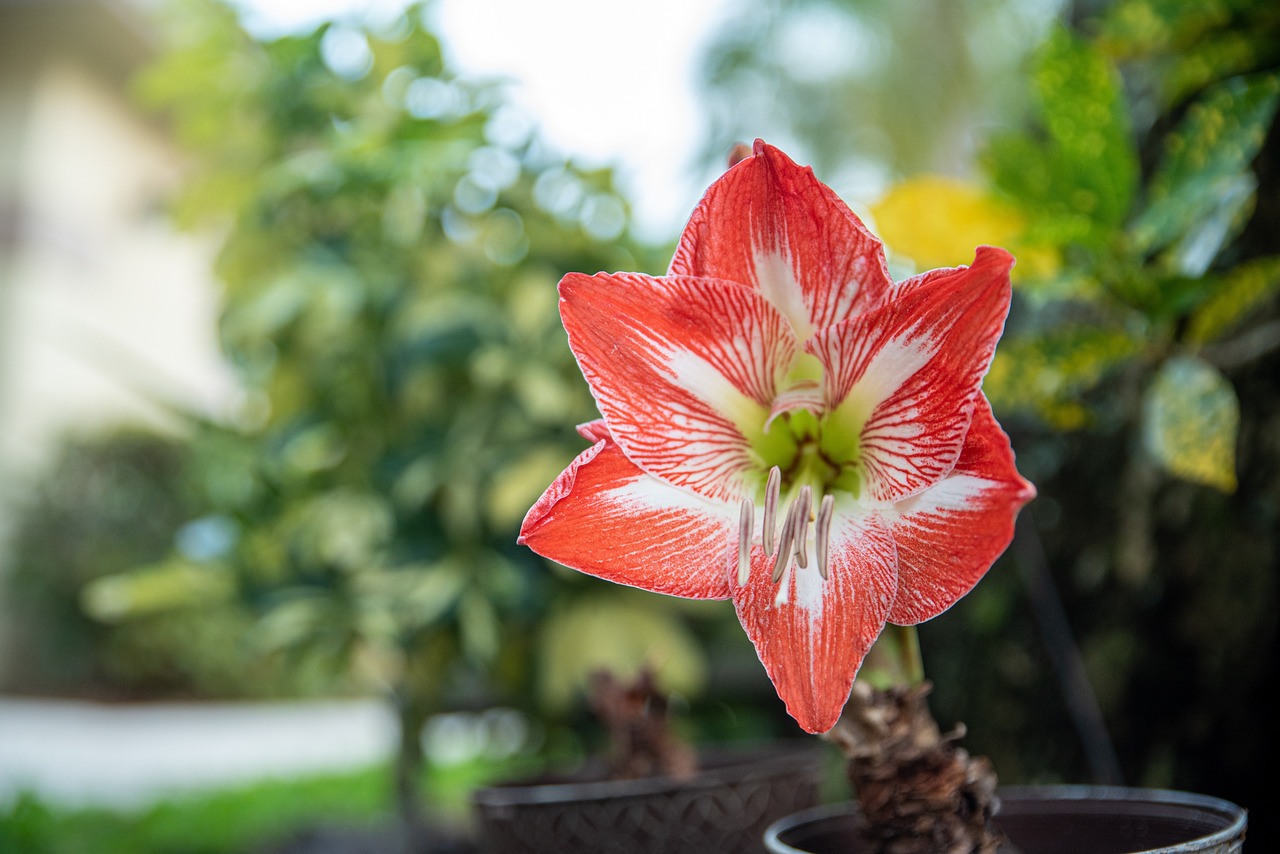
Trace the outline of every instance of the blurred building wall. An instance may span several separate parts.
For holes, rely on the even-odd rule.
[[[64,434],[96,431],[125,422],[173,425],[159,401],[175,402],[215,415],[227,409],[236,394],[233,381],[219,354],[216,339],[217,291],[210,274],[213,237],[178,233],[163,209],[182,173],[182,163],[162,124],[132,103],[128,81],[153,51],[144,13],[122,0],[0,0],[0,572],[4,563],[3,534],[24,481],[39,474]]]

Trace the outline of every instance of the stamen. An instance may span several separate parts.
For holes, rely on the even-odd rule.
[[[797,564],[800,568],[806,568],[808,564],[807,553],[807,533],[812,501],[812,489],[807,485],[802,487],[794,506],[796,518],[794,537],[795,537],[795,552]]]
[[[743,498],[741,508],[738,553],[738,586],[745,586],[748,580],[750,568],[750,545],[754,524],[754,502],[748,498]]]
[[[829,494],[823,497],[817,518],[815,529],[815,536],[816,556],[820,575],[823,580],[827,579],[829,575],[828,556],[828,543],[834,507],[834,497]]]
[[[777,584],[784,574],[791,556],[796,518],[796,504],[793,503],[783,524],[779,542],[777,555],[771,575],[771,582]]]
[[[770,471],[766,487],[762,537],[765,556],[772,556],[774,543],[774,529],[779,497],[781,474],[779,466],[774,466]]]

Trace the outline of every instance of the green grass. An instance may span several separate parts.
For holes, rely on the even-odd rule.
[[[359,772],[285,781],[266,781],[238,789],[166,801],[136,813],[120,813],[103,809],[62,810],[26,794],[0,815],[0,851],[32,854],[237,854],[315,821],[368,822],[387,814],[391,807],[388,789],[389,774],[383,767]]]
[[[312,824],[366,824],[388,819],[394,811],[390,768],[379,766],[353,772],[289,780],[270,780],[235,789],[182,797],[130,813],[99,809],[65,809],[47,804],[32,795],[24,795],[11,805],[0,806],[0,852],[7,854],[245,854]],[[453,827],[464,821],[470,789],[511,770],[488,763],[430,769],[423,780],[433,815]]]

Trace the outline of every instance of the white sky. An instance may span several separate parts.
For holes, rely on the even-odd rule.
[[[713,27],[728,13],[732,0],[435,0],[433,12],[442,40],[455,68],[464,74],[512,79],[512,98],[536,120],[550,146],[590,165],[616,165],[622,188],[635,205],[637,231],[655,241],[675,237],[711,176],[697,174],[693,167],[694,150],[702,130],[694,89],[697,56]],[[271,34],[302,28],[333,16],[394,15],[407,0],[234,0],[246,13],[246,23],[258,33]]]

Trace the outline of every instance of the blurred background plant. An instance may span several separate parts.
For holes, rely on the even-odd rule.
[[[252,618],[246,607],[210,588],[202,575],[189,579],[165,568],[176,538],[187,552],[199,551],[208,522],[199,522],[206,501],[194,488],[187,442],[136,430],[103,436],[67,439],[53,468],[23,502],[7,568],[7,642],[24,651],[5,670],[6,689],[22,692],[110,699],[220,697],[263,698],[306,695],[330,686],[326,683],[308,685],[302,672],[266,657],[249,657],[244,637]],[[128,592],[137,598],[126,605],[103,602],[97,610],[128,608],[137,619],[106,624],[81,608],[81,591],[102,578],[99,598],[112,596],[112,577],[147,565]],[[177,613],[172,603],[184,599],[196,607]]]
[[[62,520],[42,501],[28,515],[31,567],[19,573],[24,584],[64,584],[107,629],[64,614],[81,648],[109,638],[97,664],[108,664],[120,647],[162,640],[167,620],[185,629],[191,689],[214,695],[248,694],[262,671],[244,670],[239,682],[219,684],[203,655],[266,661],[327,691],[386,691],[397,707],[402,731],[397,776],[405,826],[419,829],[423,725],[434,711],[505,703],[534,708],[539,697],[564,712],[596,666],[660,665],[669,688],[689,693],[703,680],[703,657],[675,603],[634,604],[625,591],[589,591],[579,603],[576,580],[558,577],[514,540],[524,512],[584,444],[572,427],[596,415],[564,340],[556,309],[556,281],[568,270],[659,269],[663,262],[627,237],[628,211],[607,170],[581,170],[539,144],[529,119],[505,103],[501,88],[461,80],[446,67],[438,41],[415,6],[383,32],[330,23],[303,35],[255,41],[221,3],[189,0],[171,10],[168,51],[138,83],[142,98],[164,111],[194,160],[194,173],[175,211],[188,226],[226,229],[215,271],[224,285],[221,342],[246,391],[236,424],[217,424],[186,412],[191,441],[184,449],[107,444],[100,450],[74,448],[53,482],[58,513],[74,512],[87,534],[147,520],[129,553],[113,558],[93,539],[73,566],[46,577],[34,555]],[[271,693],[297,692],[293,677],[271,683]],[[75,504],[87,484],[103,501]],[[198,626],[211,620],[222,637],[201,635]],[[64,655],[51,636],[47,655]]]

